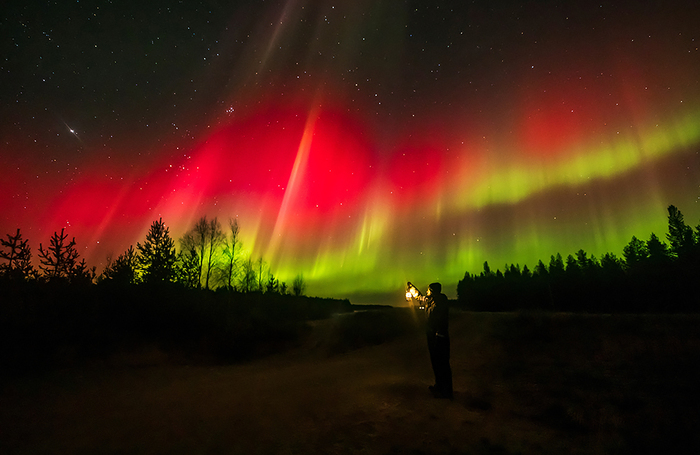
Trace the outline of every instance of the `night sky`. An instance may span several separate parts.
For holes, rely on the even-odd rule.
[[[465,271],[479,272],[485,260],[495,269],[512,262],[531,267],[559,251],[565,257],[581,248],[598,257],[609,251],[619,256],[633,235],[647,240],[652,231],[664,238],[668,205],[676,204],[692,227],[700,223],[700,2],[444,1],[75,1],[29,2],[3,2],[0,26],[0,235],[20,229],[34,250],[63,227],[76,241],[88,263],[102,269],[109,254],[117,255],[144,238],[150,224],[161,216],[176,240],[203,214],[224,221],[237,216],[247,254],[264,258],[278,277],[289,282],[302,272],[310,294],[372,301],[380,293],[394,292],[401,300],[406,280],[425,285],[440,279],[450,297]]]

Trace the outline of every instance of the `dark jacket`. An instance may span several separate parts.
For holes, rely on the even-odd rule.
[[[443,336],[449,336],[448,324],[449,316],[449,303],[445,294],[437,293],[426,297],[425,301],[426,305],[425,309],[427,318],[426,325],[426,331],[429,335],[433,335],[437,334]]]

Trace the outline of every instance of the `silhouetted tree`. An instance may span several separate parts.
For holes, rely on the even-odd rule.
[[[253,258],[248,257],[243,263],[241,281],[241,292],[251,292],[255,290],[256,282],[257,278],[255,268],[255,264],[252,259]]]
[[[520,265],[510,264],[511,265],[506,264],[505,268],[504,277],[509,280],[516,280],[521,277],[521,272],[519,266]]]
[[[565,269],[563,259],[560,253],[557,253],[556,256],[552,255],[550,259],[548,270],[549,274],[554,278],[560,278],[565,273]]]
[[[593,255],[589,258],[586,253],[583,249],[579,249],[576,253],[576,261],[580,269],[585,275],[589,275],[595,272],[595,270],[598,266],[597,259]]]
[[[138,256],[137,259],[138,268],[144,283],[171,282],[175,277],[175,266],[177,258],[173,240],[170,236],[169,231],[161,217],[159,220],[153,222],[143,244],[137,243]]]
[[[239,227],[237,219],[229,219],[229,235],[224,238],[222,251],[223,255],[223,265],[221,269],[222,280],[229,289],[232,289],[238,270],[238,264],[241,248],[241,243],[239,239]]]
[[[462,304],[466,304],[469,298],[469,291],[474,281],[474,277],[467,271],[464,275],[463,279],[458,281],[457,288],[457,295],[458,299]]]
[[[0,243],[5,250],[0,252],[0,258],[7,262],[0,264],[0,275],[7,277],[11,279],[26,280],[35,276],[36,274],[31,262],[31,250],[28,244],[28,239],[23,239],[19,228],[14,236],[7,233],[7,240],[0,239]]]
[[[268,279],[265,291],[267,293],[279,293],[279,281],[274,277],[275,276],[271,273],[268,274]]]
[[[186,263],[193,267],[196,263],[196,269],[198,277],[198,282],[197,287],[203,287],[209,289],[212,276],[216,268],[215,264],[218,250],[224,239],[223,233],[221,229],[221,225],[217,218],[209,220],[204,216],[197,221],[192,229],[185,234],[181,240],[182,250],[186,255],[185,259]],[[193,257],[197,257],[197,261],[194,261]]]
[[[40,243],[39,251],[40,267],[45,277],[49,280],[63,279],[68,280],[76,273],[76,267],[78,267],[78,260],[79,254],[75,247],[76,243],[74,237],[70,242],[66,242],[68,237],[63,228],[60,234],[54,232],[47,249],[43,249],[43,244]]]
[[[197,221],[192,229],[185,234],[181,240],[181,246],[184,240],[185,246],[180,247],[187,251],[189,255],[193,255],[197,257],[197,269],[198,281],[197,288],[201,287],[201,283],[203,274],[203,265],[205,262],[207,239],[209,230],[209,223],[207,220],[206,215]]]
[[[630,242],[623,249],[623,253],[626,269],[633,269],[639,266],[649,255],[646,243],[635,236],[633,236]]]
[[[548,270],[546,266],[541,259],[540,259],[535,267],[534,274],[540,277],[544,278],[548,276]]]
[[[261,256],[256,263],[256,273],[257,279],[256,290],[261,291],[259,292],[264,292],[265,286],[265,280],[266,264]]]
[[[565,268],[566,273],[570,276],[578,276],[581,270],[577,261],[573,256],[574,255],[569,254],[567,257],[566,262],[566,270]]]
[[[483,267],[483,275],[486,277],[492,276],[493,273],[492,272],[490,267],[487,260],[486,262],[485,260]]]
[[[103,281],[107,280],[122,285],[134,284],[136,281],[136,272],[137,260],[136,253],[132,245],[126,251],[118,256],[116,260],[108,259],[108,263],[101,275],[100,279]]]
[[[88,267],[84,258],[80,262],[76,263],[75,267],[70,270],[69,277],[69,282],[73,285],[88,285],[94,283],[96,275],[96,266]]]
[[[205,288],[209,290],[209,283],[213,268],[214,268],[214,259],[216,256],[216,252],[225,238],[221,229],[221,225],[216,217],[208,223],[208,227],[206,241],[207,242],[206,246],[208,251],[207,260],[207,264],[205,280]]]
[[[619,276],[620,273],[623,272],[623,262],[621,259],[617,258],[615,254],[611,253],[606,253],[601,257],[600,265],[605,275],[614,275]]]
[[[306,288],[306,284],[301,273],[294,278],[294,280],[292,286],[292,294],[296,296],[303,296]]]
[[[281,282],[279,285],[279,293],[282,295],[287,295],[289,292],[288,286],[287,286],[286,282]]]
[[[688,255],[692,250],[694,246],[694,235],[691,227],[685,224],[683,214],[673,205],[668,206],[668,225],[669,231],[666,236],[669,242],[669,250],[672,256],[682,258]]]
[[[646,246],[648,253],[648,260],[651,264],[655,266],[659,266],[664,265],[668,263],[670,258],[667,244],[663,242],[653,233],[652,233],[649,240],[646,242]]]
[[[177,268],[177,281],[184,285],[186,288],[197,289],[201,287],[201,267],[200,258],[192,232],[187,232],[180,240],[181,250],[178,255]]]
[[[671,248],[653,233],[646,243],[634,236],[623,250],[623,260],[612,253],[605,253],[600,260],[580,249],[573,255],[569,254],[564,262],[561,254],[551,255],[548,266],[540,259],[531,274],[526,265],[521,271],[519,265],[506,263],[503,274],[498,270],[494,273],[485,261],[483,271],[477,275],[466,272],[457,285],[458,300],[464,305],[468,301],[470,309],[500,311],[509,309],[547,307],[553,310],[576,311],[698,311],[697,304],[700,299],[700,288],[695,284],[700,267],[700,225],[694,229],[685,224],[682,214],[675,206],[669,206],[669,239]]]

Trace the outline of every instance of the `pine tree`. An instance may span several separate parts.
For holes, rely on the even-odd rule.
[[[292,287],[292,291],[293,295],[298,296],[303,296],[306,289],[306,284],[303,278],[303,274],[298,274],[293,281]]]
[[[534,274],[540,277],[544,277],[548,276],[548,270],[546,266],[541,259],[540,259],[535,267],[534,272]]]
[[[136,281],[136,277],[137,255],[132,245],[126,251],[118,256],[116,260],[109,260],[107,265],[100,278],[103,281],[108,280],[123,285],[134,284]]]
[[[268,279],[265,292],[268,293],[279,293],[279,283],[278,279],[276,279],[272,273],[268,273]]]
[[[626,269],[633,269],[649,257],[649,252],[646,243],[635,236],[634,235],[628,245],[623,248],[623,253]]]
[[[144,244],[137,243],[138,256],[137,263],[141,278],[144,283],[170,282],[174,280],[176,271],[175,266],[177,258],[173,239],[170,237],[169,230],[161,219],[153,222],[147,235]]]
[[[652,233],[649,240],[646,242],[646,246],[648,253],[648,261],[655,265],[662,265],[668,263],[670,258],[668,247],[665,242],[661,242],[659,238],[653,233]]]
[[[25,280],[30,278],[36,274],[31,263],[31,250],[28,244],[28,239],[23,240],[19,229],[18,228],[15,235],[7,234],[7,240],[0,239],[0,243],[7,251],[0,251],[0,259],[5,259],[6,263],[0,264],[0,275],[15,279]]]
[[[685,224],[683,215],[675,206],[671,205],[668,209],[669,216],[668,217],[669,232],[667,234],[667,239],[669,243],[671,255],[680,258],[684,257],[691,252],[694,246],[694,235],[691,227]]]
[[[615,254],[611,253],[605,253],[602,257],[600,261],[600,265],[605,275],[609,277],[612,276],[619,276],[623,271],[623,262],[621,259],[617,258]]]
[[[557,256],[551,255],[550,261],[548,269],[549,274],[554,278],[560,277],[564,274],[565,270],[563,258],[559,252],[555,255]]]
[[[570,254],[567,256],[566,263],[566,271],[567,275],[572,276],[577,276],[580,274],[581,270],[576,258],[572,257],[574,256]]]
[[[93,283],[95,279],[96,275],[96,266],[91,267],[91,268],[87,266],[85,259],[82,259],[80,262],[76,263],[74,267],[69,271],[69,282],[73,285],[88,285]]]
[[[59,235],[56,231],[51,238],[48,248],[44,249],[42,244],[40,243],[39,251],[40,267],[44,275],[48,280],[63,279],[68,279],[74,274],[74,270],[79,264],[77,260],[79,255],[75,247],[76,243],[74,237],[70,242],[66,242],[68,237],[63,228]]]
[[[200,259],[201,260],[198,248],[198,241],[194,234],[194,231],[189,231],[179,240],[181,252],[178,254],[177,281],[183,284],[188,288],[201,288],[201,275],[202,271]]]
[[[457,288],[457,292],[458,300],[463,303],[467,302],[470,291],[473,288],[475,280],[475,275],[471,275],[467,270],[464,275],[463,279],[458,281]]]
[[[201,287],[199,272],[200,271],[199,256],[192,250],[183,250],[177,255],[176,277],[175,281],[191,289],[197,289]]]

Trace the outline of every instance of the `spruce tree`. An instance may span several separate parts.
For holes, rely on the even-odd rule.
[[[69,242],[67,242],[68,235],[62,229],[60,235],[55,231],[50,240],[49,245],[45,250],[40,242],[39,250],[40,268],[43,272],[44,276],[49,280],[64,279],[69,279],[78,265],[78,260],[79,254],[75,247],[76,243],[74,238]]]
[[[170,237],[169,230],[161,219],[153,222],[143,244],[137,242],[138,257],[137,262],[142,281],[145,283],[158,283],[175,281],[175,268],[177,257],[174,244],[174,240]]]
[[[107,280],[122,285],[128,285],[136,282],[136,277],[137,255],[132,245],[126,251],[118,256],[116,260],[110,261],[100,277],[101,282]]]
[[[683,214],[674,206],[672,205],[668,207],[668,221],[669,231],[667,234],[667,239],[669,242],[669,248],[671,255],[679,258],[683,258],[691,252],[694,246],[694,235],[691,227],[685,224]]]
[[[623,249],[623,253],[626,269],[634,269],[649,256],[649,252],[646,243],[635,236],[633,236],[630,242]]]
[[[28,239],[22,239],[22,234],[18,228],[15,235],[7,234],[7,240],[0,239],[0,245],[6,249],[0,251],[0,258],[8,262],[0,264],[0,275],[14,279],[25,280],[30,278],[35,275],[35,271],[31,263],[31,250],[28,244]]]

